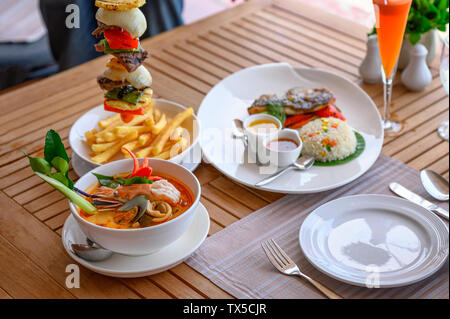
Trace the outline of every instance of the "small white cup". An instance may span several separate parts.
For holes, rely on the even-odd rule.
[[[246,135],[248,142],[248,151],[251,156],[256,156],[260,153],[264,153],[265,151],[263,141],[267,136],[271,136],[277,134],[281,130],[283,126],[279,119],[271,115],[267,114],[257,114],[248,117],[244,122],[244,134]],[[268,134],[260,133],[256,132],[250,128],[251,124],[257,121],[261,121],[262,120],[268,120],[274,122],[278,126],[278,130],[272,132]]]
[[[267,136],[263,139],[263,143],[265,150],[263,157],[264,162],[269,163],[273,166],[281,167],[286,167],[291,165],[296,162],[300,155],[302,150],[303,144],[299,134],[297,130],[289,129],[283,129],[277,133],[269,136]],[[286,151],[280,150],[275,150],[268,147],[269,143],[281,139],[286,139],[295,142],[298,146],[294,149]]]

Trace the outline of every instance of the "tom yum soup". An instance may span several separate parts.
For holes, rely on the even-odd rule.
[[[147,166],[148,160],[139,167],[137,159],[133,156],[135,163],[135,168],[132,173],[119,173],[115,176],[108,176],[96,175],[99,183],[87,190],[85,195],[97,209],[97,213],[93,215],[79,210],[80,216],[89,222],[99,226],[117,229],[136,229],[149,227],[165,223],[179,216],[185,212],[193,205],[194,197],[191,191],[183,184],[175,178],[166,175],[152,176],[152,169]]]
[[[260,120],[256,120],[252,122],[248,125],[248,130],[249,130],[257,134],[264,135],[273,133],[278,131],[280,128],[279,124],[269,119],[262,119]]]

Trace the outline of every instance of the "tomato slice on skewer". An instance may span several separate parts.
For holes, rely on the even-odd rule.
[[[121,114],[122,121],[125,123],[128,123],[132,121],[135,115],[144,115],[145,113],[145,107],[139,108],[141,109],[131,111],[127,110],[122,110],[118,109],[108,106],[106,102],[104,102],[104,110],[106,111],[113,112]]]
[[[122,49],[138,49],[139,45],[139,39],[133,39],[129,33],[124,29],[117,27],[112,28],[104,31],[105,40],[106,39],[110,48],[115,50]]]

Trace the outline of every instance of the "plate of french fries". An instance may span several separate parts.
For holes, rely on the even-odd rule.
[[[144,115],[136,116],[130,123],[124,123],[121,119],[119,114],[115,114],[105,111],[102,105],[91,110],[78,119],[70,131],[69,142],[73,152],[83,161],[93,168],[114,161],[131,157],[123,148],[124,147],[134,152],[139,159],[147,157],[168,160],[178,163],[182,162],[184,157],[197,145],[200,132],[200,124],[196,117],[192,108],[188,108],[176,103],[161,99],[154,99],[150,106],[146,108]]]

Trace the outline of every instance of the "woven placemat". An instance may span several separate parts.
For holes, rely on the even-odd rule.
[[[306,274],[319,281],[345,298],[449,298],[449,268],[448,261],[441,270],[424,281],[404,287],[385,289],[372,289],[352,286],[333,279],[316,270],[305,258],[299,246],[298,233],[303,220],[316,208],[330,201],[341,197],[359,194],[381,194],[392,195],[388,188],[389,183],[398,182],[429,200],[435,202],[426,192],[421,185],[418,171],[392,158],[382,155],[371,169],[364,175],[350,184],[333,191],[307,195],[289,195],[238,221],[221,231],[208,238],[205,243],[185,262],[190,266],[202,274],[225,291],[237,298],[324,298],[317,290],[304,280],[279,274],[268,261],[261,248],[260,243],[273,237]],[[439,205],[448,210],[448,202]]]

